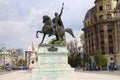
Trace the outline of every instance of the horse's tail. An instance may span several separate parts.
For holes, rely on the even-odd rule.
[[[76,38],[73,33],[72,29],[71,28],[68,28],[64,30],[69,33],[71,36],[72,34],[72,37]]]

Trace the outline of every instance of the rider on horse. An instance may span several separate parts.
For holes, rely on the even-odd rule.
[[[61,16],[63,12],[63,8],[64,4],[63,2],[62,7],[60,14],[59,15],[56,11],[55,14],[55,18],[52,19],[52,21],[54,24],[54,28],[53,29],[55,30],[55,34],[57,34],[58,27],[63,27],[64,29],[63,21],[62,23]],[[50,33],[48,37],[52,36],[51,35]]]
[[[39,44],[42,44],[47,33],[48,34],[50,38],[51,35],[55,35],[56,37],[56,41],[55,39],[52,43],[54,44],[54,42],[60,40],[60,44],[61,43],[65,40],[64,38],[65,32],[68,32],[71,36],[75,38],[75,37],[71,28],[64,29],[64,27],[63,23],[61,19],[61,16],[63,11],[63,7],[64,3],[63,2],[62,7],[60,14],[56,13],[55,14],[55,19],[54,17],[51,21],[51,18],[49,16],[45,15],[44,14],[43,19],[44,27],[43,25],[42,31],[37,31],[36,34],[37,39],[38,37],[38,33],[43,33],[43,37],[41,43]]]

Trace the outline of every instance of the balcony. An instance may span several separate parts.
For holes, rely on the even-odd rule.
[[[118,21],[118,19],[116,18],[112,18],[110,19],[105,19],[97,21],[96,24],[99,24],[109,22]]]

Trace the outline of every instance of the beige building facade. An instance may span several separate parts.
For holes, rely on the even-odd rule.
[[[120,17],[119,19],[116,11],[117,1],[118,0],[95,0],[95,6],[94,6],[89,10],[88,11],[86,14],[84,21],[83,20],[84,26],[82,30],[84,31],[85,37],[85,42],[84,47],[85,53],[88,53],[89,54],[91,58],[93,63],[94,63],[94,60],[93,55],[96,50],[99,50],[101,53],[102,54],[107,58],[107,65],[108,65],[112,62],[114,62],[120,69],[120,25],[119,27],[118,23],[120,19]]]
[[[5,49],[2,50],[1,48],[0,53],[0,66],[8,64],[11,65],[18,65],[18,63],[21,58],[24,59],[22,55],[19,55],[19,51],[18,53],[17,49],[13,49],[9,50],[7,49],[3,50]]]
[[[2,65],[11,64],[11,55],[10,51],[1,51],[0,54],[0,63],[1,67]]]

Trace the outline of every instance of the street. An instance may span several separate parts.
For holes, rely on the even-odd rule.
[[[31,73],[29,73],[24,70],[19,70],[17,71],[11,71],[3,72],[2,71],[3,75],[1,73],[0,77],[0,80],[29,80],[31,76]]]
[[[119,80],[120,78],[120,71],[109,72],[107,71],[86,71],[79,70],[75,71],[76,80],[114,80],[112,79],[116,80]],[[12,80],[29,80],[32,74],[32,73],[25,70],[19,70],[17,71],[13,71],[9,72],[9,71],[3,74],[3,76],[1,73],[0,77],[0,80],[9,80],[7,79]]]

